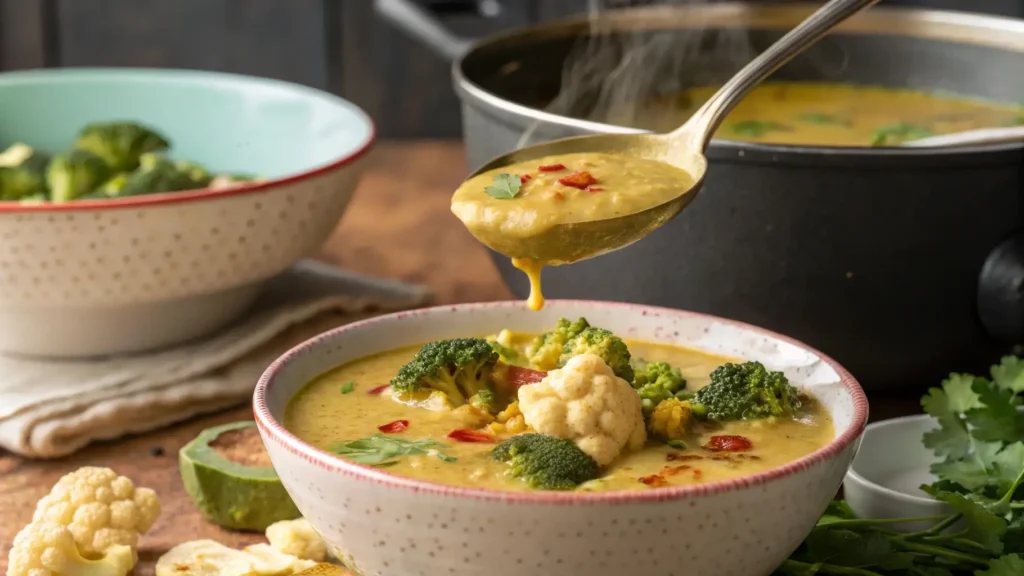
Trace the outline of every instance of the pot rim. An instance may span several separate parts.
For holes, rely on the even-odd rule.
[[[841,33],[897,35],[1003,48],[1024,52],[1024,20],[946,10],[877,6],[842,23],[836,30]],[[549,23],[500,33],[476,41],[451,67],[452,81],[456,92],[465,103],[482,109],[492,118],[497,111],[503,122],[527,131],[543,124],[573,129],[585,134],[631,134],[652,132],[647,130],[564,116],[514,102],[487,90],[469,79],[463,69],[463,64],[484,49],[498,50],[530,38],[577,36],[590,30],[590,18],[577,16]],[[1024,141],[936,148],[814,146],[777,144],[711,139],[708,154],[711,158],[743,158],[747,161],[777,163],[779,154],[813,156],[815,162],[830,158],[841,163],[851,158],[892,159],[904,166],[907,160],[919,159],[923,163],[948,165],[953,155],[981,160],[980,156],[1003,152],[993,163],[1019,159],[1016,155],[1024,149]],[[601,21],[613,30],[662,29],[677,28],[688,19],[679,16],[695,13],[702,15],[704,25],[725,28],[789,29],[821,6],[804,2],[784,5],[760,5],[747,2],[724,2],[710,5],[688,6],[658,6],[611,10]]]
[[[760,473],[710,483],[639,491],[579,492],[514,492],[447,485],[396,475],[381,469],[348,461],[308,444],[287,430],[271,413],[267,400],[270,388],[276,384],[284,367],[303,356],[314,352],[328,341],[352,330],[375,324],[386,324],[422,315],[440,315],[498,308],[525,308],[525,303],[520,300],[436,306],[378,316],[339,327],[320,334],[290,349],[269,365],[256,384],[253,402],[254,417],[265,441],[271,441],[295,456],[325,471],[340,474],[389,489],[398,489],[451,498],[506,502],[519,504],[588,505],[653,503],[703,497],[748,489],[802,473],[815,466],[834,460],[844,451],[858,442],[867,424],[869,407],[866,395],[856,379],[835,360],[798,340],[749,324],[706,314],[660,307],[617,302],[566,299],[548,301],[553,304],[612,307],[634,314],[660,315],[711,320],[775,339],[814,354],[837,373],[840,385],[850,397],[853,410],[850,423],[846,430],[827,444],[804,456]]]

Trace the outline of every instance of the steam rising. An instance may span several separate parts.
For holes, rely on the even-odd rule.
[[[691,88],[720,85],[754,57],[763,46],[753,47],[748,31],[740,29],[708,29],[696,10],[687,12],[686,32],[668,29],[661,31],[614,31],[612,10],[642,5],[667,12],[682,5],[712,4],[716,0],[660,0],[644,1],[588,0],[589,34],[581,37],[564,63],[560,92],[545,108],[547,112],[622,126],[661,131],[671,130],[684,122],[703,102],[691,102],[686,91]],[[845,52],[837,62],[834,49],[807,55],[814,68],[821,72],[841,72],[845,67]],[[538,125],[534,125],[520,138],[519,146],[536,143]]]

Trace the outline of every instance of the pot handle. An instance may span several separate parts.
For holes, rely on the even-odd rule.
[[[991,337],[1012,344],[1022,343],[1024,339],[1024,232],[1018,232],[1001,243],[991,251],[984,263],[979,276],[977,296],[977,311],[982,324]]]
[[[449,30],[432,14],[427,10],[417,5],[411,0],[374,0],[374,9],[380,18],[395,26],[426,45],[440,56],[453,61],[462,57],[475,40],[460,37]]]

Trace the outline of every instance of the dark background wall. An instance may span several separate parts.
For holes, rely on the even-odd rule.
[[[0,0],[0,71],[51,66],[127,66],[196,68],[257,75],[292,81],[335,92],[359,104],[374,117],[384,138],[455,137],[460,134],[458,103],[449,86],[449,63],[375,16],[372,0]],[[478,8],[487,2],[416,0],[418,4],[438,13],[447,26],[463,36],[476,36],[585,11],[588,0],[492,0],[491,5],[500,7],[496,14]],[[1024,18],[1024,0],[886,0],[890,4],[915,4],[950,9],[964,8]],[[645,1],[605,0],[605,4],[641,4]]]

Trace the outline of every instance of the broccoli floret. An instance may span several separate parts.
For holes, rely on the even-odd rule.
[[[551,331],[540,335],[534,339],[527,351],[528,360],[533,368],[540,370],[552,370],[558,367],[559,359],[567,342],[574,338],[581,332],[590,326],[586,318],[580,318],[573,322],[561,317],[557,322],[556,327]]]
[[[45,170],[50,160],[50,156],[22,143],[15,143],[8,147],[4,152],[0,153],[0,167],[20,167],[40,176],[45,176]]]
[[[64,202],[77,199],[90,194],[111,176],[111,170],[100,157],[86,150],[74,150],[54,157],[46,169],[46,182],[50,190],[50,197],[55,202]]]
[[[582,483],[598,478],[599,470],[597,463],[570,440],[542,434],[529,433],[514,436],[498,445],[491,453],[493,460],[509,463],[512,476],[522,480],[534,488],[542,490],[572,490]]]
[[[679,370],[664,362],[657,361],[653,362],[638,361],[634,367],[634,376],[633,385],[640,396],[643,410],[646,417],[661,402],[667,399],[672,398],[684,390],[686,383]]]
[[[114,172],[132,171],[139,166],[141,156],[146,153],[166,150],[170,143],[161,135],[153,130],[131,122],[94,123],[83,128],[74,144],[75,149],[87,150],[99,156],[110,168]]]
[[[445,393],[455,407],[466,404],[469,399],[483,392],[494,392],[491,388],[491,374],[499,356],[486,340],[478,338],[459,338],[429,343],[423,346],[412,360],[401,368],[391,383],[392,388],[401,393],[417,392],[424,389],[436,390]]]
[[[43,177],[23,167],[12,167],[0,166],[0,200],[9,201],[21,201],[39,197],[46,198],[46,186]]]
[[[741,364],[727,363],[715,369],[710,376],[710,383],[696,392],[691,403],[695,416],[720,421],[762,418],[792,414],[802,406],[799,391],[790,384],[782,372],[767,370],[760,362],[746,362]]]
[[[630,382],[634,381],[634,371],[631,364],[629,351],[624,341],[609,331],[601,328],[590,326],[579,332],[576,336],[569,339],[564,345],[558,363],[560,367],[565,365],[572,357],[587,353],[599,355],[618,377]]]
[[[127,175],[116,196],[131,196],[163,192],[168,192],[197,189],[205,187],[208,183],[208,176],[204,172],[197,174],[192,165],[187,163],[175,162],[157,154],[144,154],[140,157],[138,169]]]
[[[213,178],[209,172],[202,166],[193,162],[180,160],[175,162],[175,165],[179,171],[185,173],[190,180],[200,188],[208,186],[211,182]]]

